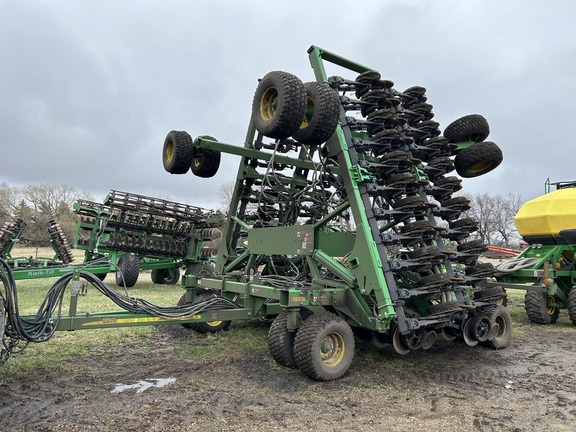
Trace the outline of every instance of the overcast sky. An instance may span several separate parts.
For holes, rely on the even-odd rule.
[[[51,183],[68,185],[92,193],[99,202],[112,189],[159,197],[208,208],[218,207],[217,189],[234,180],[239,159],[234,156],[224,156],[219,174],[208,180],[191,175],[171,175],[164,171],[161,158],[164,138],[171,129],[188,131],[192,136],[210,135],[223,142],[242,145],[249,122],[252,98],[259,78],[273,69],[294,73],[305,82],[314,79],[306,51],[313,44],[376,69],[399,90],[415,85],[424,86],[442,130],[455,119],[476,112],[489,119],[492,140],[504,151],[504,161],[498,169],[482,177],[464,180],[464,193],[518,193],[526,200],[542,194],[545,180],[576,180],[574,127],[576,123],[576,2],[568,0],[443,0],[291,1],[95,0],[0,0],[0,140],[2,150],[0,180],[14,186]]]

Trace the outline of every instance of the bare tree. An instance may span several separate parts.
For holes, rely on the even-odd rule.
[[[508,247],[516,245],[520,239],[514,223],[514,218],[523,203],[521,196],[510,193],[506,195],[493,195],[486,193],[469,195],[471,209],[466,212],[466,216],[476,219],[479,223],[476,235],[486,243],[494,245],[499,245]]]
[[[217,194],[219,198],[219,203],[220,205],[219,210],[224,213],[228,213],[229,206],[233,196],[235,184],[234,182],[230,182],[221,185],[218,189]]]

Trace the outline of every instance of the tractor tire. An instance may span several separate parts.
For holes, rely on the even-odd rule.
[[[569,293],[568,298],[568,307],[567,305],[569,316],[574,326],[575,325],[576,327],[576,288],[574,287],[573,286]]]
[[[487,120],[482,115],[476,114],[472,114],[460,118],[449,124],[444,131],[444,136],[449,142],[453,143],[468,142],[466,141],[480,142],[484,141],[488,136],[490,132],[489,126]]]
[[[294,356],[297,366],[305,375],[314,380],[321,381],[331,381],[342,377],[348,370],[351,365],[354,356],[355,342],[354,334],[348,323],[338,316],[329,312],[321,312],[313,315],[303,322],[295,336],[294,345]]]
[[[503,155],[501,149],[493,142],[486,141],[474,144],[460,151],[454,158],[454,164],[457,172],[461,177],[470,178],[483,175],[493,170],[500,165],[503,160]]]
[[[178,131],[172,130],[167,135],[164,142],[163,151],[163,166],[166,171],[172,174],[185,174],[190,168],[192,161],[193,141],[190,135],[184,131]]]
[[[270,327],[267,340],[269,351],[273,359],[280,365],[293,369],[297,367],[293,349],[294,341],[297,331],[287,331],[288,312],[284,311],[275,318]],[[304,321],[313,314],[309,309],[300,309],[300,318]]]
[[[289,73],[280,71],[272,71],[265,75],[260,81],[254,96],[252,106],[252,119],[257,130],[264,135],[276,139],[284,139],[289,137],[299,129],[305,114],[306,106],[306,90],[301,80],[297,77]]]
[[[134,286],[138,280],[140,269],[140,261],[138,257],[134,255],[122,255],[119,259],[117,266],[119,266],[115,276],[116,280],[116,284],[121,287],[129,288]]]
[[[482,343],[484,345],[493,349],[504,349],[509,345],[512,334],[512,321],[510,313],[506,307],[502,305],[497,305],[492,311],[490,315],[490,320],[491,326],[497,325],[497,330],[494,337]]]
[[[527,291],[525,295],[525,310],[530,321],[534,323],[546,325],[553,324],[557,321],[559,315],[559,311],[558,307],[548,307],[547,304],[550,300],[548,295],[546,292],[532,291]]]
[[[221,159],[221,153],[215,150],[198,148],[196,139],[192,148],[192,159],[190,168],[193,174],[199,177],[206,178],[213,177],[217,172],[219,168]],[[217,141],[216,139],[210,136],[201,136],[198,138],[205,138],[213,141]]]
[[[333,134],[339,121],[340,109],[340,101],[338,93],[326,85],[315,82],[309,82],[304,84],[307,93],[306,102],[306,108],[302,123],[299,128],[292,136],[298,142],[308,145],[319,145],[327,141]]]
[[[154,284],[165,285],[173,285],[177,283],[180,278],[180,271],[177,267],[173,269],[153,269],[151,272],[151,280]]]

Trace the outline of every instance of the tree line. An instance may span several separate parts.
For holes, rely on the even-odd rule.
[[[19,240],[22,244],[28,246],[47,246],[51,243],[46,226],[47,221],[53,220],[59,223],[68,241],[72,244],[77,220],[77,216],[74,212],[73,205],[78,199],[94,200],[93,196],[86,192],[80,192],[70,186],[61,184],[31,184],[19,187],[9,185],[4,182],[0,184],[0,227],[4,226],[5,222],[20,219],[26,223],[26,227]]]
[[[27,226],[21,237],[21,242],[26,245],[35,246],[49,246],[49,236],[46,229],[46,222],[53,220],[60,224],[68,241],[72,242],[74,236],[77,218],[73,208],[74,203],[80,199],[94,201],[93,195],[84,191],[79,191],[70,186],[61,184],[32,184],[19,187],[11,186],[6,183],[0,183],[0,227],[7,221],[22,219]],[[523,204],[522,196],[510,193],[505,195],[483,193],[469,196],[471,208],[461,217],[472,217],[479,222],[477,231],[472,234],[472,238],[480,239],[487,244],[508,247],[517,247],[521,239],[514,224],[514,216]],[[230,203],[233,185],[225,186],[218,191],[222,204],[222,211],[226,211],[224,203]]]

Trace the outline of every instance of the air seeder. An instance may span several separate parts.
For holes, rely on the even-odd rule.
[[[312,45],[308,52],[316,81],[305,83],[288,72],[270,71],[259,82],[253,99],[251,119],[243,146],[222,143],[205,134],[194,139],[185,131],[170,131],[163,146],[163,167],[172,174],[191,172],[204,179],[217,174],[221,152],[241,157],[213,276],[201,277],[191,274],[183,277],[185,292],[176,309],[130,308],[121,297],[117,302],[128,312],[85,317],[62,317],[56,327],[66,329],[180,323],[204,333],[226,329],[231,321],[273,317],[268,339],[271,356],[282,365],[299,369],[311,379],[326,381],[340,378],[351,366],[356,340],[369,340],[380,346],[392,345],[399,354],[432,347],[438,334],[473,346],[480,343],[496,349],[507,347],[511,334],[511,318],[506,308],[499,303],[505,295],[501,286],[482,288],[489,273],[477,259],[486,246],[468,236],[477,229],[477,222],[460,214],[470,207],[467,198],[453,194],[461,189],[461,178],[450,174],[454,169],[463,177],[476,177],[497,168],[503,157],[498,145],[486,141],[489,129],[485,118],[473,113],[450,124],[442,136],[423,87],[415,86],[399,92],[376,71]],[[329,63],[354,77],[327,76],[325,67]],[[106,295],[113,296],[96,277],[87,279]],[[456,265],[466,270],[455,272]]]
[[[528,245],[518,256],[496,266],[493,285],[498,285],[505,288],[526,290],[525,299],[525,309],[530,320],[539,324],[554,324],[558,318],[561,309],[567,309],[572,323],[576,325],[576,284],[575,256],[576,246],[576,182],[561,182],[551,183],[548,179],[545,188],[545,194],[525,203],[515,217],[515,223],[519,233]],[[554,185],[556,190],[551,190]]]

